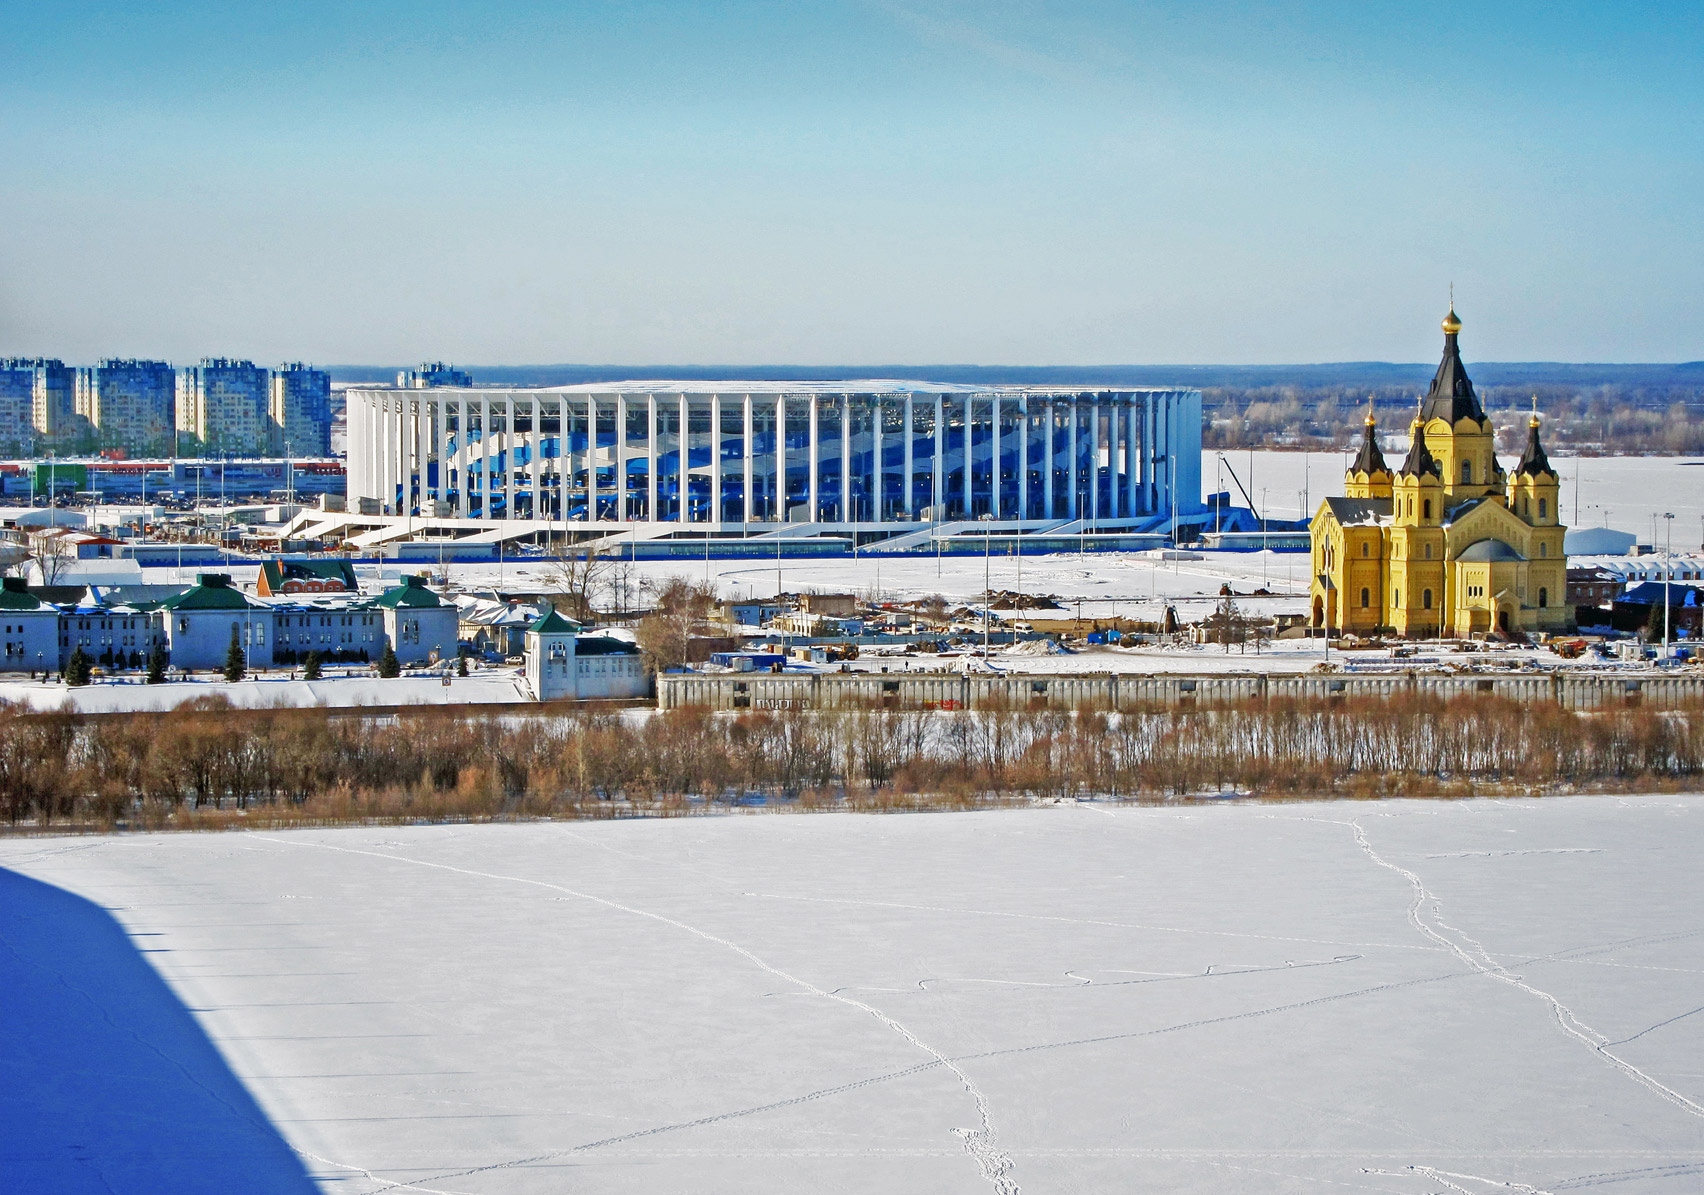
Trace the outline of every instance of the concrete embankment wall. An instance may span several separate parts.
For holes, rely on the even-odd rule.
[[[722,709],[829,708],[848,705],[951,709],[996,706],[1100,707],[1113,710],[1218,705],[1261,699],[1358,700],[1423,694],[1443,698],[1491,695],[1524,702],[1547,702],[1578,710],[1638,704],[1662,710],[1704,704],[1704,675],[1611,675],[1575,672],[1497,675],[1413,673],[1375,674],[1200,674],[1005,674],[993,676],[912,673],[774,674],[664,674],[657,677],[658,702],[662,709],[693,705]]]

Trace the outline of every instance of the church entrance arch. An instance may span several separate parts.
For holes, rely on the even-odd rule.
[[[1325,618],[1325,610],[1324,599],[1320,597],[1316,597],[1314,601],[1313,612],[1312,625],[1317,628],[1324,626]]]
[[[1506,607],[1499,610],[1498,617],[1498,628],[1505,633],[1509,632],[1511,623],[1510,614],[1510,610]]]

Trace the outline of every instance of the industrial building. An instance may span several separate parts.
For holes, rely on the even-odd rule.
[[[1200,509],[1201,396],[1193,389],[1073,389],[935,384],[909,381],[809,382],[615,383],[533,389],[353,388],[348,391],[348,518],[392,539],[406,534],[386,521],[451,520],[507,535],[621,536],[630,539],[851,537],[896,548],[957,531],[1020,536],[1158,530]]]

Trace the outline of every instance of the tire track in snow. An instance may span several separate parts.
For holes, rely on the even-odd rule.
[[[1417,874],[1386,860],[1375,851],[1358,821],[1338,822],[1350,827],[1361,850],[1372,862],[1407,879],[1414,894],[1408,910],[1408,920],[1424,936],[1438,943],[1479,972],[1544,1001],[1550,1008],[1560,1028],[1607,1060],[1633,1080],[1689,1114],[1704,1118],[1704,1107],[1664,1084],[1610,1051],[1608,1038],[1579,1020],[1570,1009],[1550,993],[1531,985],[1492,959],[1481,944],[1461,930],[1443,921],[1439,912],[1441,900],[1427,888]],[[1434,929],[1419,917],[1419,910],[1426,905],[1431,905],[1429,918],[1439,929]]]
[[[738,944],[678,920],[551,882],[457,867],[398,855],[312,842],[298,842],[261,835],[257,838],[287,846],[306,847],[366,856],[490,880],[522,884],[555,891],[631,915],[643,917],[677,929],[738,954],[762,970],[815,995],[855,1008],[873,1017],[916,1048],[933,1057],[935,1065],[942,1065],[955,1075],[976,1106],[979,1126],[953,1130],[997,1195],[1018,1195],[1019,1187],[1011,1175],[1013,1159],[997,1146],[988,1098],[956,1061],[922,1040],[896,1020],[871,1005],[851,997],[836,994],[774,966]],[[436,1181],[541,1161],[573,1151],[556,1151],[551,1154],[472,1169],[421,1181]]]
[[[844,905],[1052,922],[1200,936],[1212,936],[1297,943],[1312,945],[1431,951],[1438,948],[1409,943],[1353,942],[1258,933],[1118,922],[1061,916],[958,907],[934,906],[895,902],[755,892],[744,892],[740,895],[760,899]]]

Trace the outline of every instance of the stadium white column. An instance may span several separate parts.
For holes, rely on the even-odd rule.
[[[1019,448],[1018,518],[1025,519],[1029,517],[1028,494],[1028,482],[1030,447],[1030,433],[1031,429],[1027,395],[1019,397],[1018,417],[1021,429]]]
[[[657,397],[655,393],[649,393],[647,397],[647,428],[648,432],[647,455],[648,468],[647,485],[647,520],[654,523],[658,520],[658,414]]]
[[[598,396],[594,393],[587,395],[587,426],[588,440],[586,456],[587,476],[587,522],[593,522],[600,519],[598,483],[598,425],[599,417]]]
[[[529,442],[529,479],[532,492],[530,515],[535,521],[541,517],[541,474],[541,461],[543,446],[541,405],[536,393],[531,396],[531,430]]]
[[[974,403],[973,397],[969,392],[963,395],[963,432],[961,442],[961,492],[964,518],[974,518],[973,507],[973,445]]]
[[[710,396],[710,436],[709,440],[710,498],[706,518],[706,523],[715,524],[721,521],[722,501],[722,397],[719,390]]]
[[[689,480],[690,443],[688,398],[685,392],[678,394],[678,424],[676,441],[677,455],[677,509],[676,522],[690,523]]]
[[[615,516],[617,522],[625,523],[627,519],[627,484],[626,451],[627,405],[625,391],[617,391],[615,395],[615,438],[612,450],[615,494]]]
[[[872,491],[871,520],[878,522],[885,519],[885,474],[883,454],[883,439],[885,410],[882,397],[878,395],[873,398],[872,416],[872,444],[871,485]]]
[[[385,513],[396,514],[395,479],[397,474],[395,436],[395,429],[398,418],[396,408],[400,406],[400,396],[393,402],[387,395],[381,429],[381,438],[383,471],[381,479],[383,483],[381,508]]]
[[[944,499],[946,435],[945,420],[945,395],[938,392],[935,399],[934,452],[931,504],[935,509],[936,521],[944,519],[946,514]]]
[[[1137,407],[1133,398],[1125,408],[1127,454],[1126,469],[1127,513],[1131,517],[1135,517],[1140,513],[1138,484],[1139,472],[1140,441],[1137,420]]]
[[[1044,517],[1051,520],[1055,517],[1055,483],[1054,479],[1055,459],[1055,404],[1051,396],[1044,400],[1043,420],[1044,434],[1043,468],[1044,472],[1043,483]]]
[[[904,437],[902,454],[903,482],[902,507],[904,513],[909,520],[914,511],[914,396],[909,392],[904,396],[903,405]]]
[[[754,454],[755,442],[753,396],[748,393],[743,396],[742,406],[743,436],[742,462],[743,472],[742,514],[744,523],[749,524],[753,521],[754,511],[753,493],[754,477]]]
[[[1098,398],[1090,406],[1089,448],[1090,452],[1088,479],[1090,488],[1089,511],[1091,520],[1099,520],[1100,514],[1101,472],[1100,468],[1101,458],[1101,409]]]
[[[786,466],[786,395],[780,394],[776,400],[775,455],[775,492],[774,519],[779,524],[785,524],[788,520]]]
[[[840,488],[839,521],[844,523],[853,521],[854,512],[852,507],[851,486],[850,395],[841,395],[841,431],[839,452],[840,458]]]
[[[573,474],[573,455],[571,449],[571,429],[569,401],[565,394],[558,398],[558,420],[559,426],[558,447],[556,456],[555,513],[565,525],[568,518],[567,499],[569,495],[569,482]]]
[[[807,521],[814,523],[819,521],[819,456],[820,452],[819,429],[819,397],[813,393],[808,400],[808,435],[807,440],[808,462],[808,494]]]
[[[1079,503],[1079,469],[1080,451],[1079,404],[1074,396],[1070,401],[1068,442],[1069,446],[1069,475],[1068,517],[1075,519],[1080,518]]]

